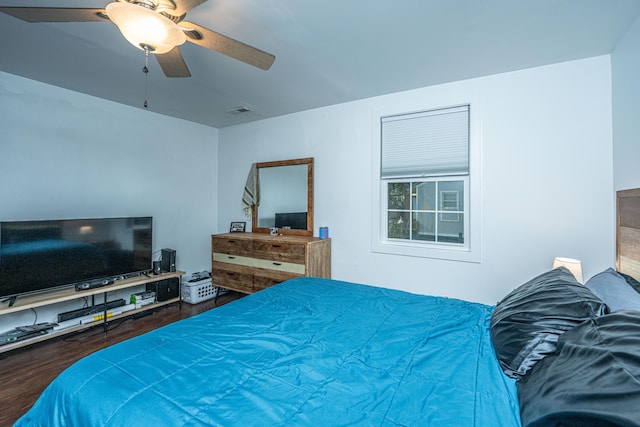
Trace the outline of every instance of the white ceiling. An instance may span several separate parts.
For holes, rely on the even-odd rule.
[[[166,78],[155,59],[151,58],[147,86],[148,110],[216,127],[221,127],[374,96],[442,83],[610,53],[640,14],[640,0],[234,0],[209,0],[187,13],[186,19],[275,55],[276,59],[271,69],[264,71],[190,43],[181,46],[182,55],[192,74],[190,78]],[[0,70],[142,109],[145,98],[144,53],[130,45],[112,23],[27,23],[0,12]],[[0,6],[81,7],[103,8],[110,0],[0,0]],[[251,112],[231,114],[226,111],[246,106]]]

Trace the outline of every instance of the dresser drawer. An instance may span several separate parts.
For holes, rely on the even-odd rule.
[[[243,266],[220,264],[215,264],[212,274],[212,281],[217,286],[231,289],[246,293],[250,293],[254,292],[253,285],[253,278],[252,269]]]
[[[244,256],[250,256],[253,252],[253,245],[251,240],[241,239],[237,239],[226,237],[214,237],[212,241],[213,245],[213,252]]]
[[[273,270],[291,273],[296,274],[300,276],[305,274],[305,264],[300,264],[288,262],[259,259],[253,259],[252,266],[262,269]]]
[[[289,262],[290,263],[304,264],[305,262],[306,245],[302,244],[285,242],[271,241],[254,241],[253,247],[254,251],[254,256],[257,258],[275,261]]]
[[[253,267],[257,260],[253,258],[245,256],[214,252],[213,255],[213,259],[214,263],[219,263],[219,262],[231,264],[241,265],[249,267]]]
[[[274,285],[297,277],[301,277],[303,275],[288,272],[268,270],[258,269],[254,269],[254,287],[256,291],[267,288]]]

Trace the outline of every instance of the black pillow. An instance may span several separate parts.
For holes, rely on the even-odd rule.
[[[640,345],[640,312],[621,311],[583,322],[559,338],[556,353],[538,362],[529,374],[517,382],[521,418],[523,427],[573,426],[609,426],[640,427],[640,356],[638,352]]]
[[[582,322],[608,313],[608,307],[587,288],[579,283],[568,269],[561,267],[549,271],[538,276],[515,289],[499,302],[492,314],[491,323],[491,338],[502,369],[508,376],[518,379],[526,374],[536,362],[555,351],[559,336]]]

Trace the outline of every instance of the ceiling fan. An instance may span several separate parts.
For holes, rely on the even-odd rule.
[[[117,25],[123,35],[131,44],[144,51],[155,55],[166,77],[191,77],[190,73],[179,49],[179,45],[187,41],[236,59],[263,70],[268,70],[275,60],[275,56],[194,23],[184,21],[187,12],[205,2],[207,0],[118,0],[110,3],[103,8],[59,8],[37,7],[0,7],[0,12],[28,22],[103,22],[110,21]]]

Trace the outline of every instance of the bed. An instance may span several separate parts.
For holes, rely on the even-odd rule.
[[[489,327],[492,307],[453,299],[414,295],[403,292],[332,280],[304,277],[283,283],[234,302],[102,350],[79,361],[50,384],[31,410],[18,421],[17,426],[203,426],[366,425],[389,426],[429,425],[446,426],[497,426],[520,426],[515,382],[502,372],[491,345]]]
[[[215,309],[99,351],[77,362],[52,382],[16,426],[348,426],[527,426],[640,426],[640,285],[631,274],[610,267],[582,285],[563,267],[543,272],[510,292],[495,307],[460,300],[414,294],[353,283],[307,277],[290,280]],[[618,235],[640,235],[633,225],[627,216],[640,218],[640,211],[630,214],[618,205]],[[618,256],[634,267],[634,244],[618,243]],[[640,202],[640,192],[619,194],[634,196]]]

